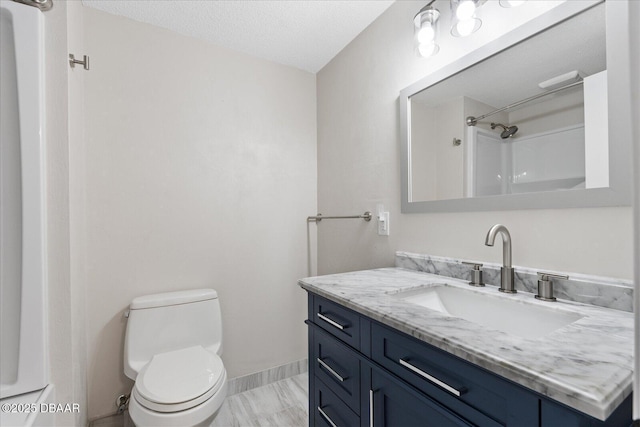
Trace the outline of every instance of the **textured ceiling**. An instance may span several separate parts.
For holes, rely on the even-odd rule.
[[[394,0],[317,0],[313,1],[293,0],[172,0],[82,0],[84,5],[110,13],[169,29],[178,33],[207,40],[217,45],[290,66],[316,73],[394,2]]]

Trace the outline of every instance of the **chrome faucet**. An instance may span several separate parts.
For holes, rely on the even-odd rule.
[[[490,246],[494,246],[495,238],[498,233],[502,233],[503,245],[503,266],[501,269],[501,283],[499,291],[507,293],[515,293],[517,292],[514,287],[514,269],[512,266],[512,258],[511,237],[507,228],[501,224],[496,224],[491,227],[486,236],[485,245]]]

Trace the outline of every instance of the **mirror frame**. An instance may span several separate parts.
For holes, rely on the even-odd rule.
[[[590,2],[578,2],[568,1],[490,42],[400,91],[401,173],[401,213],[457,212],[535,209],[548,209],[613,206],[631,206],[632,177],[631,156],[631,117],[630,72],[629,7],[627,2],[605,1],[606,30],[609,143],[609,188],[582,189],[476,197],[430,201],[411,201],[410,130],[410,97],[419,92],[567,19],[599,4],[605,0]]]

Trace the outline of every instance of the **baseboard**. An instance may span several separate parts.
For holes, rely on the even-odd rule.
[[[297,375],[307,372],[308,368],[308,359],[303,359],[255,373],[235,378],[228,380],[228,390],[227,395],[229,396],[259,387]]]

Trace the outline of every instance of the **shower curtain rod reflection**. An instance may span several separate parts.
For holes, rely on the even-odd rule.
[[[466,122],[467,126],[475,126],[479,120],[483,119],[490,116],[498,113],[515,107],[534,100],[557,92],[563,90],[579,85],[583,84],[583,81],[579,81],[547,92],[541,93],[498,109],[486,114],[476,117],[470,116],[466,118]]]
[[[363,219],[368,222],[372,219],[372,214],[370,211],[366,211],[363,215],[343,216],[322,216],[321,212],[315,216],[311,216],[307,217],[307,222],[319,222],[324,219]]]

